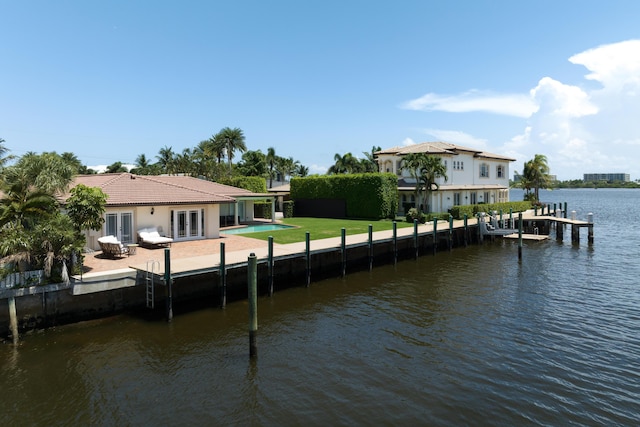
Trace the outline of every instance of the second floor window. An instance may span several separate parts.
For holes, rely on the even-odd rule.
[[[505,177],[504,172],[504,166],[500,165],[496,167],[496,174],[497,178],[503,178]]]
[[[489,178],[489,165],[485,163],[482,163],[480,166],[480,177],[485,178]]]

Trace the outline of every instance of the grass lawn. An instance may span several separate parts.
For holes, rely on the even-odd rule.
[[[311,240],[315,240],[333,237],[339,237],[341,234],[341,228],[345,228],[348,235],[368,233],[368,227],[370,223],[373,227],[373,232],[393,229],[392,220],[358,220],[336,219],[312,218],[287,218],[282,221],[285,224],[298,227],[299,228],[260,232],[245,234],[243,236],[264,240],[268,240],[269,235],[274,237],[274,243],[283,244],[302,242],[305,240],[305,233],[309,231]],[[397,221],[397,228],[410,227],[414,225],[405,221]]]

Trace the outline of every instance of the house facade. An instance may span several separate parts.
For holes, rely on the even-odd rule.
[[[426,142],[407,146],[390,148],[376,152],[375,157],[378,163],[380,171],[393,173],[398,176],[399,206],[399,214],[403,216],[410,207],[418,207],[414,192],[416,181],[407,170],[402,170],[402,160],[407,154],[416,153],[422,153],[440,158],[446,169],[447,179],[441,178],[437,179],[439,189],[431,194],[431,199],[427,202],[431,208],[431,212],[446,212],[454,206],[476,204],[505,202],[509,201],[509,166],[515,159],[500,155],[444,142]]]
[[[187,176],[144,176],[127,173],[112,174],[78,175],[70,187],[83,184],[89,187],[98,187],[108,196],[106,204],[105,221],[101,231],[86,230],[87,246],[95,251],[99,249],[98,238],[107,235],[113,235],[124,244],[136,243],[137,231],[142,229],[156,228],[161,235],[169,237],[176,241],[216,238],[220,237],[220,228],[252,221],[254,212],[253,205],[256,200],[274,199],[271,195],[253,193],[247,190]],[[62,196],[63,204],[70,194]]]

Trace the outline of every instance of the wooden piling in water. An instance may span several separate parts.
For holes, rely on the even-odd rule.
[[[165,270],[164,277],[166,288],[166,314],[167,322],[171,322],[173,318],[172,299],[172,284],[170,260],[170,249],[166,247],[164,252],[165,264]]]
[[[249,325],[250,358],[257,357],[257,332],[258,328],[257,307],[257,259],[255,253],[251,253],[248,258],[248,279]]]
[[[227,290],[226,276],[225,253],[225,243],[221,241],[220,246],[220,263],[219,270],[221,293],[221,308],[226,308]]]
[[[439,219],[435,218],[433,220],[433,239],[432,237],[433,243],[433,255],[435,255],[437,251],[437,224],[438,220]]]
[[[464,214],[464,237],[463,235],[464,241],[464,246],[467,247],[468,245],[468,218],[467,214]]]
[[[594,243],[593,226],[593,213],[589,212],[587,216],[588,228],[588,241],[589,245]]]
[[[372,224],[368,224],[368,246],[369,266],[369,271],[371,271],[373,266],[373,238],[372,234],[373,232],[373,228]]]
[[[448,243],[448,250],[450,251],[452,250],[452,246],[453,226],[453,216],[449,215],[449,224]]]
[[[522,258],[522,252],[523,240],[522,236],[523,232],[523,224],[522,213],[520,212],[518,216],[519,216],[518,220],[519,224],[518,229],[518,259],[521,260]]]
[[[341,265],[342,277],[346,277],[347,250],[346,252],[346,228],[341,228]]]
[[[311,281],[311,267],[310,240],[310,232],[307,231],[305,234],[305,247],[306,269],[306,284],[307,288],[310,285]]]
[[[392,224],[393,228],[393,255],[394,265],[398,264],[397,263],[397,222],[393,220]]]
[[[12,335],[12,340],[14,345],[17,345],[19,340],[18,324],[17,319],[17,313],[15,301],[15,297],[13,295],[8,298],[8,305],[10,320],[10,328]]]
[[[418,259],[419,255],[418,240],[418,220],[414,218],[414,228],[413,235],[415,254],[415,259]]]
[[[273,269],[274,271],[273,246],[273,236],[268,236],[268,276],[269,292],[269,296],[273,296],[274,290],[274,274]]]

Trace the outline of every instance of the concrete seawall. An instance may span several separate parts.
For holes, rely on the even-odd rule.
[[[85,274],[81,281],[77,279],[67,286],[52,285],[13,289],[0,291],[0,337],[11,337],[9,299],[14,298],[16,308],[19,334],[27,331],[115,315],[126,312],[162,318],[164,314],[166,286],[158,279],[155,285],[155,309],[146,308],[145,272],[140,269],[128,268],[101,273]],[[435,252],[481,243],[477,223],[474,219],[468,221],[466,232],[462,221],[455,221],[451,231],[447,222],[438,222],[435,244],[432,225],[420,225],[417,237],[417,247],[413,228],[398,229],[395,245],[390,231],[374,233],[372,241],[372,267],[393,263],[394,259],[401,260],[412,259],[416,256],[432,256]],[[220,307],[222,290],[218,264],[208,260],[208,268],[187,269],[173,277],[172,298],[175,307],[185,310],[192,306]],[[307,269],[305,242],[285,246],[288,250],[274,256],[273,263],[274,288],[276,292],[290,287],[306,285]],[[340,238],[313,240],[309,253],[310,275],[312,282],[342,276],[343,260]],[[228,301],[247,298],[247,266],[246,261],[250,251],[227,253],[226,274],[226,293]],[[368,269],[371,261],[368,235],[349,236],[345,247],[346,259],[346,274]],[[267,257],[258,250],[258,292],[263,295],[267,294],[269,283]],[[527,218],[525,222],[526,227],[531,219]]]

